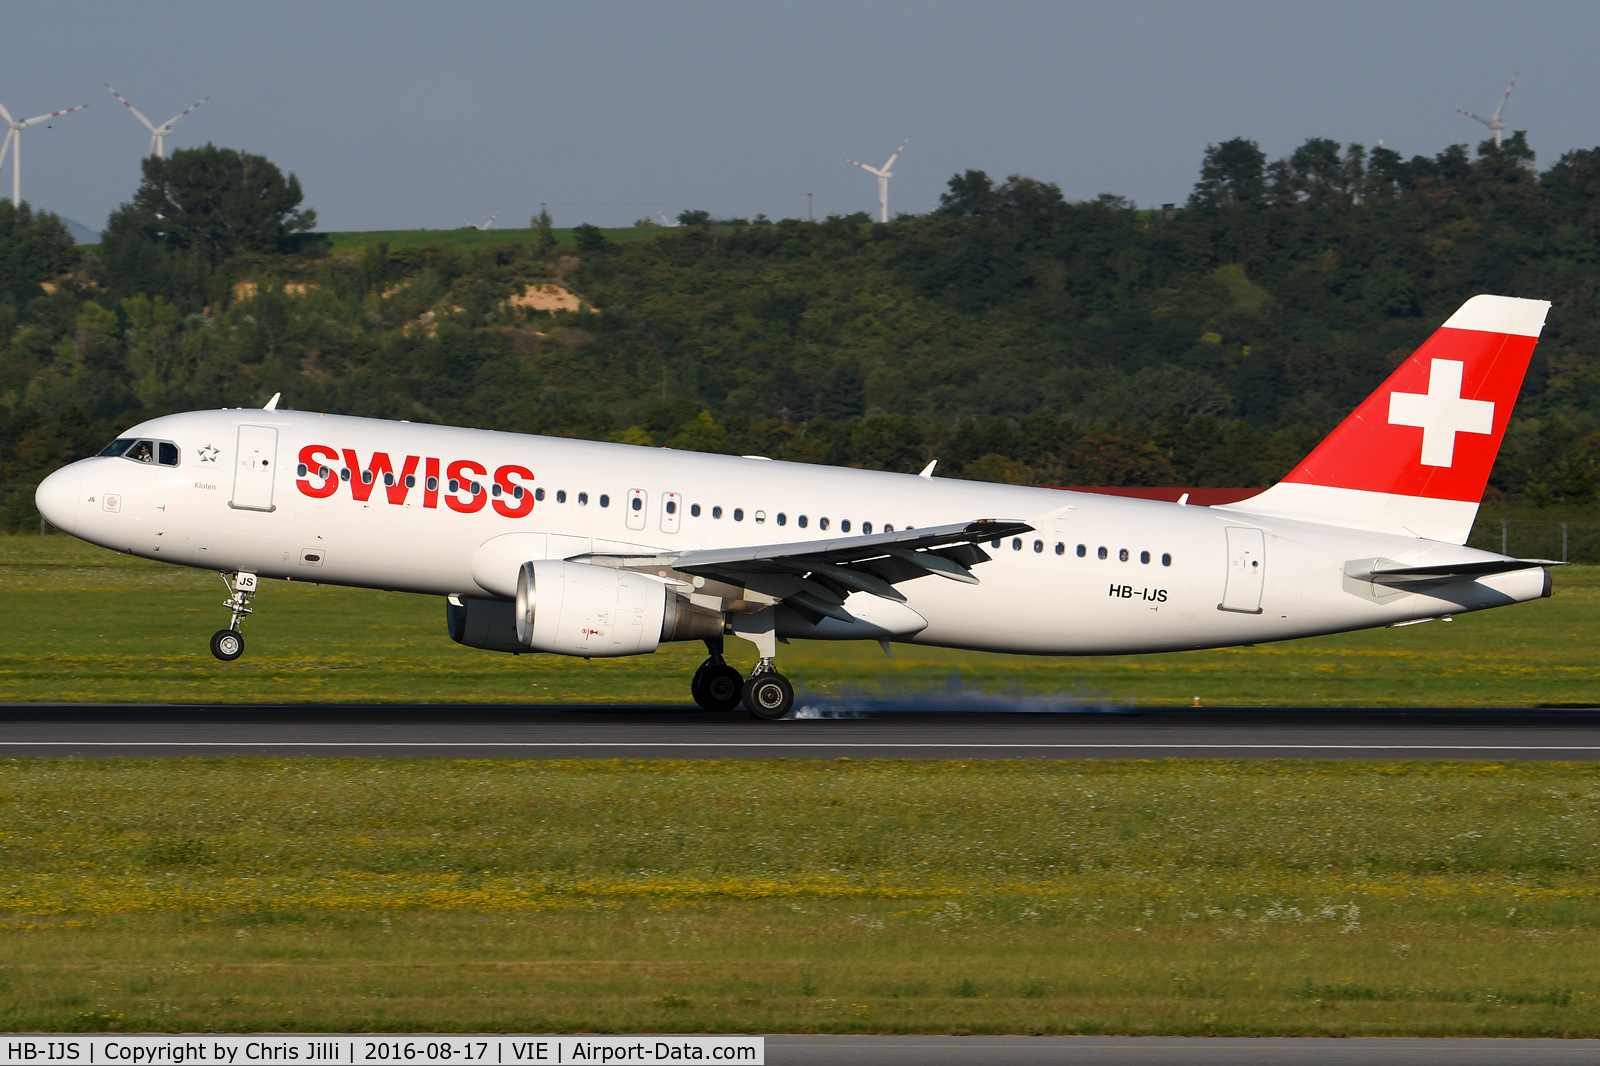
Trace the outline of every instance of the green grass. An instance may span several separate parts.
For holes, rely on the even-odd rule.
[[[1544,764],[1166,761],[1162,762],[217,760],[0,761],[0,1024],[9,1030],[480,1030],[1592,1035],[1600,1030],[1600,767]]]
[[[258,613],[246,623],[247,655],[231,665],[212,660],[205,642],[225,621],[223,585],[215,574],[140,561],[54,534],[0,539],[0,701],[314,701],[523,702],[610,701],[687,702],[688,678],[705,653],[700,643],[669,645],[653,656],[588,662],[553,656],[510,656],[462,648],[447,639],[439,598],[271,581],[257,598]],[[1600,703],[1600,566],[1558,569],[1552,599],[1460,617],[1455,621],[1218,651],[1115,657],[1035,658],[896,646],[892,661],[875,644],[799,642],[780,648],[781,667],[811,693],[902,693],[957,683],[987,691],[1072,694],[1149,705],[1203,703],[1249,705],[1511,705]],[[752,646],[730,638],[728,650],[736,663],[753,661]]]
[[[464,228],[445,230],[357,231],[327,233],[330,254],[338,255],[359,254],[372,244],[385,243],[392,249],[435,245],[453,248],[478,248],[505,244],[532,243],[536,238],[536,230],[511,228],[483,230]],[[601,229],[608,241],[620,242],[659,237],[674,231],[665,227],[625,227]],[[558,244],[575,244],[573,229],[554,229],[554,234]]]

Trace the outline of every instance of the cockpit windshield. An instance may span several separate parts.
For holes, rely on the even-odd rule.
[[[111,442],[99,452],[97,456],[108,457],[121,456],[134,442],[135,438],[120,438]]]
[[[139,440],[125,453],[124,458],[143,463],[155,463],[155,452],[153,442],[146,440]]]

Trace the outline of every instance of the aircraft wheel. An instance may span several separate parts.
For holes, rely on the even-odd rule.
[[[213,655],[219,660],[226,662],[234,661],[241,656],[244,649],[244,643],[242,633],[231,629],[224,629],[216,632],[211,639],[210,648]]]
[[[729,712],[739,706],[742,698],[743,679],[739,672],[728,666],[724,662],[708,660],[697,671],[691,685],[691,693],[696,703],[705,710],[717,712]]]
[[[742,703],[753,716],[766,720],[777,720],[786,716],[794,705],[794,691],[787,679],[774,671],[755,676],[744,683],[742,693]]]

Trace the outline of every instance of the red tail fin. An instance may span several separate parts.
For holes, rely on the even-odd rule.
[[[1233,509],[1364,528],[1401,529],[1429,539],[1464,543],[1480,501],[1547,312],[1549,302],[1484,295],[1469,300],[1277,486]]]

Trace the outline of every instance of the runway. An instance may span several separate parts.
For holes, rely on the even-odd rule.
[[[929,713],[903,709],[874,713],[857,702],[851,716],[763,722],[738,713],[714,714],[683,706],[281,705],[0,705],[0,756],[297,756],[587,758],[945,758],[949,759],[1080,758],[1260,758],[1600,760],[1600,708],[1532,708],[1519,710],[1235,708],[1123,710],[1106,713]]]

